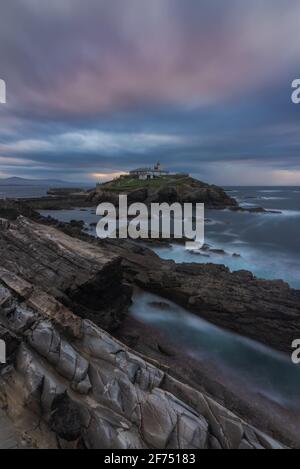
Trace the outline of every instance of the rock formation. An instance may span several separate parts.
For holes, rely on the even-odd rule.
[[[254,339],[285,353],[290,353],[292,341],[299,335],[300,323],[300,296],[298,292],[291,290],[284,281],[265,281],[256,279],[250,272],[242,271],[232,273],[225,267],[213,264],[207,265],[186,264],[164,272],[153,270],[147,273],[137,275],[136,281],[142,287],[173,300],[202,317],[217,325]]]
[[[88,199],[95,204],[102,202],[111,202],[115,203],[120,193],[127,194],[129,203],[138,202],[142,202],[146,204],[166,202],[169,203],[177,202],[184,203],[205,203],[207,208],[215,208],[238,207],[238,203],[234,199],[227,195],[223,189],[214,185],[210,185],[187,176],[169,176],[147,181],[140,181],[135,179],[125,178],[116,180],[110,183],[103,184],[95,191],[90,192]]]
[[[215,324],[256,340],[283,352],[290,353],[291,343],[297,337],[300,326],[300,293],[281,280],[273,281],[260,280],[247,271],[230,272],[228,268],[221,265],[209,264],[187,264],[177,265],[172,261],[162,260],[149,249],[130,241],[112,240],[101,241],[88,236],[75,226],[41,218],[36,212],[32,212],[40,224],[33,223],[27,219],[21,218],[11,223],[3,222],[0,231],[0,250],[3,266],[19,273],[22,268],[22,276],[29,281],[33,280],[78,314],[84,314],[105,329],[116,328],[122,321],[124,306],[128,305],[130,294],[128,283],[137,285],[174,301],[200,316]],[[82,259],[80,248],[83,244],[78,238],[89,242],[89,256],[87,260]],[[49,242],[49,231],[54,240],[59,241],[59,250]],[[62,232],[48,226],[50,222],[73,237],[64,236]],[[120,278],[122,263],[126,277],[125,282]],[[94,257],[94,251],[102,253],[102,261],[105,265],[101,265],[101,256]],[[76,285],[73,281],[74,277],[83,284]]]
[[[300,293],[281,280],[273,281],[256,279],[249,271],[230,272],[228,268],[221,265],[209,264],[187,264],[177,265],[172,261],[162,260],[149,249],[130,241],[114,240],[101,241],[81,232],[79,227],[42,218],[32,210],[27,213],[40,223],[38,225],[22,218],[10,223],[3,221],[0,231],[0,250],[3,266],[17,273],[22,269],[22,275],[26,279],[35,281],[78,314],[84,314],[105,329],[117,327],[122,319],[124,308],[129,301],[128,283],[134,284],[172,300],[213,323],[254,339],[283,352],[290,353],[291,342],[297,337],[300,326]],[[28,206],[10,204],[5,210],[0,206],[0,213],[17,216],[28,211]],[[81,242],[78,238],[89,243],[89,256],[87,263],[80,255]],[[55,233],[54,239],[60,240],[58,251],[49,241],[48,232]],[[94,258],[94,249],[101,253],[106,265],[101,267],[100,257]],[[120,277],[120,264],[124,267],[126,283]],[[84,283],[77,287],[72,280],[74,276]],[[50,229],[49,224],[54,225],[61,230]],[[73,238],[64,237],[62,230]],[[93,271],[89,263],[92,258]],[[113,320],[108,319],[112,314]],[[104,311],[99,313],[98,308]]]
[[[0,222],[0,339],[4,339],[7,345],[7,365],[0,368],[0,421],[7,422],[7,432],[0,434],[0,446],[116,448],[275,448],[283,446],[280,432],[271,432],[273,438],[249,421],[246,415],[242,418],[178,373],[174,376],[163,363],[150,354],[146,356],[130,348],[109,334],[122,323],[131,297],[131,286],[137,285],[169,298],[213,322],[271,345],[286,352],[294,335],[299,329],[299,294],[282,281],[263,281],[256,279],[248,272],[231,273],[223,266],[190,264],[178,265],[171,261],[163,261],[148,249],[129,241],[100,241],[82,233],[79,227],[44,219],[19,203],[0,204],[0,214],[10,216]],[[32,219],[25,218],[18,213],[24,213]]]
[[[120,267],[121,259],[105,249],[98,248],[66,235],[54,228],[32,222],[20,216],[15,222],[0,219],[0,246],[1,266],[21,275],[23,279],[33,283],[69,307],[79,315],[92,319],[106,329],[112,329],[118,326],[129,302],[131,293],[129,287],[122,282],[122,273]],[[42,295],[37,295],[34,301],[43,301]]]
[[[53,298],[38,288],[37,295],[43,295],[43,303],[34,304],[31,300],[36,294],[34,285],[26,282],[20,277],[2,268],[0,274],[0,338],[5,334],[15,345],[8,357],[8,365],[2,366],[0,373],[0,401],[7,410],[5,417],[0,410],[0,420],[10,418],[9,424],[13,429],[13,447],[39,447],[124,449],[137,448],[177,449],[232,448],[250,449],[255,448],[283,448],[281,444],[248,424],[204,394],[174,379],[157,364],[150,363],[88,320],[79,318],[59,304],[53,310]]]

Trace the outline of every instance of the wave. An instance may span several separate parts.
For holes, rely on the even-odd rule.
[[[281,213],[279,214],[275,214],[273,215],[278,215],[290,217],[299,217],[300,215],[300,211],[296,210],[292,210],[282,209],[284,210],[278,209]]]
[[[261,195],[260,200],[290,200],[286,197],[278,197],[266,196],[262,196]]]
[[[263,193],[279,193],[284,191],[280,189],[272,189],[270,190],[259,190],[256,192]]]

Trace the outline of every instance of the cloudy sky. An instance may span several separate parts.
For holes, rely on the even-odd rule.
[[[170,170],[187,171],[204,180],[219,184],[300,184],[300,107],[291,103],[291,82],[300,76],[300,1],[294,0],[90,0],[0,0],[0,77],[6,81],[8,103],[0,106],[0,178],[13,175],[36,178],[58,178],[71,181],[90,181],[116,174],[140,166],[155,163],[158,159]]]

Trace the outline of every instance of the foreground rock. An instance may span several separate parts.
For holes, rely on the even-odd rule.
[[[1,266],[13,272],[22,276],[23,280],[31,282],[70,308],[79,315],[92,319],[106,329],[112,329],[118,326],[129,303],[131,294],[130,288],[124,284],[122,279],[121,258],[105,249],[87,244],[79,240],[68,236],[52,227],[38,224],[20,216],[16,221],[0,220],[0,246]],[[43,304],[43,295],[37,292],[32,302]],[[29,298],[32,294],[25,284],[21,289],[26,291]]]
[[[221,361],[211,360],[204,354],[203,356],[197,354],[193,357],[184,347],[180,347],[176,339],[166,332],[159,330],[155,327],[140,321],[130,315],[125,318],[120,327],[114,334],[117,338],[137,352],[141,353],[145,356],[154,360],[167,370],[172,377],[211,397],[225,408],[229,409],[249,424],[272,436],[276,440],[281,441],[289,447],[298,448],[300,444],[299,438],[300,424],[300,409],[296,406],[292,408],[288,403],[280,403],[240,377],[239,373],[235,374],[233,370],[228,368]],[[161,300],[156,304],[160,311],[165,310],[167,300]]]
[[[11,450],[12,449],[17,449],[21,447],[19,439],[19,436],[14,427],[12,423],[9,419],[4,411],[0,409],[0,450],[7,449]]]
[[[44,219],[33,211],[33,216],[40,224],[16,216],[23,211],[22,204],[9,206],[11,220],[2,221],[0,229],[0,241],[2,264],[0,271],[0,283],[14,298],[13,302],[4,296],[0,303],[0,337],[4,338],[9,346],[8,367],[3,370],[6,374],[14,369],[18,376],[17,364],[20,350],[25,345],[35,351],[28,339],[27,329],[33,330],[32,312],[50,323],[64,340],[75,349],[90,363],[90,359],[81,345],[84,337],[83,328],[87,318],[92,318],[100,327],[115,328],[114,324],[122,324],[131,292],[122,280],[123,272],[127,282],[143,286],[185,306],[196,313],[226,327],[264,341],[272,341],[274,347],[289,347],[290,335],[296,335],[299,328],[299,295],[282,282],[266,282],[255,279],[251,274],[242,272],[232,274],[221,266],[204,266],[189,264],[178,266],[172,261],[163,261],[148,249],[129,241],[99,241],[81,232],[80,228],[48,219]],[[164,373],[163,389],[170,391],[164,384],[170,379],[204,396],[226,412],[234,409],[236,419],[272,435],[275,439],[293,447],[299,447],[297,418],[291,414],[273,411],[271,407],[266,426],[260,404],[256,399],[247,406],[247,397],[242,389],[229,399],[226,379],[220,378],[220,383],[210,385],[198,364],[191,368],[182,363],[178,366],[180,357],[175,357],[173,362],[161,359],[173,353],[164,341],[159,343],[159,355],[149,352],[152,337],[149,333],[142,347],[138,346],[136,354],[117,342],[121,348],[142,359]],[[40,423],[41,410],[27,414],[22,401],[20,405],[14,402],[9,406],[15,427],[21,427],[21,437],[26,432],[24,445],[46,447],[56,446],[56,435],[60,435],[60,444],[67,445],[66,441],[78,435],[78,429],[81,425],[77,410],[73,405],[74,393],[70,402],[70,393],[75,392],[72,382],[66,392],[55,394],[50,420]],[[82,285],[91,298],[101,294],[102,300],[106,299],[106,290],[101,289],[95,270],[101,269],[102,261],[107,264],[112,276],[112,267],[117,261],[119,279],[115,285],[114,296],[110,301],[113,307],[109,308],[97,300],[91,307],[81,303],[80,289]],[[18,304],[16,318],[22,330],[22,334],[2,319],[6,306],[15,302]],[[4,393],[0,398],[0,406],[6,407],[9,397],[19,392],[23,393],[24,380],[14,382],[12,389],[0,386]],[[19,312],[23,307],[30,312],[26,328]],[[79,295],[74,299],[70,278],[66,273],[72,264],[72,283]],[[195,307],[189,299],[197,296],[206,300]],[[39,351],[44,369],[49,372],[48,359]],[[32,435],[33,415],[38,415],[35,427],[43,429]],[[171,390],[174,395],[194,409],[195,405]],[[52,267],[54,283],[45,282]],[[210,287],[221,290],[219,295],[209,295]],[[124,308],[119,307],[120,293],[125,295]],[[128,328],[123,336],[119,328],[117,332],[122,341],[124,336],[131,336]],[[76,440],[79,447],[87,445],[81,436]],[[127,341],[135,347],[140,339],[133,338]],[[236,397],[241,393],[244,401],[243,407]],[[224,432],[224,425],[218,419],[219,431]],[[209,437],[207,447],[213,446],[214,438]],[[99,362],[105,368],[107,362],[105,358]],[[285,324],[281,316],[280,309],[284,310]],[[61,275],[65,280],[65,285],[58,281]],[[210,426],[210,419],[201,412]],[[73,269],[75,258],[79,267]],[[147,358],[139,356],[138,352],[146,354]],[[66,234],[53,228],[52,223]],[[67,429],[63,427],[64,421],[68,421]],[[262,334],[263,326],[269,329]],[[115,341],[100,329],[101,333]],[[49,259],[54,259],[54,264],[49,263]],[[62,270],[56,278],[58,268]],[[13,409],[18,413],[15,419]],[[40,259],[39,248],[43,252]],[[112,293],[108,287],[108,297]],[[53,257],[44,254],[51,252]],[[53,365],[49,358],[51,371]],[[87,267],[91,261],[91,270]],[[240,309],[245,303],[245,310]],[[267,316],[273,312],[274,317]],[[76,374],[74,370],[69,376]],[[22,262],[18,263],[19,256]]]
[[[19,441],[28,447],[94,448],[117,449],[144,448],[172,449],[237,448],[245,449],[260,448],[283,448],[282,444],[249,425],[208,396],[173,378],[156,364],[149,362],[86,319],[80,319],[60,305],[53,311],[53,298],[45,292],[39,291],[43,298],[43,304],[33,304],[27,293],[29,288],[33,296],[36,287],[27,283],[24,289],[24,279],[2,268],[0,276],[0,334],[11,335],[19,344],[10,359],[10,364],[0,369],[0,400],[13,427],[13,445]]]

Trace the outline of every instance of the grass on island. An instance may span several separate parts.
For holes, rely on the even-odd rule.
[[[176,185],[176,186],[187,183],[191,179],[187,176],[183,175],[168,175],[166,176],[162,176],[158,178],[146,180],[142,180],[129,176],[125,176],[117,179],[110,182],[99,185],[105,190],[114,191],[129,191],[137,189],[146,188],[151,188],[155,189],[163,186]]]

